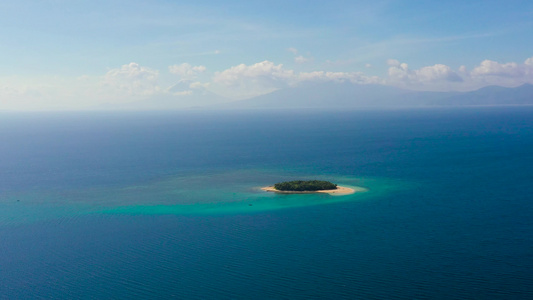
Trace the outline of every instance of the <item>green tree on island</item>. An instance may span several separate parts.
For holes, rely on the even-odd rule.
[[[277,183],[274,186],[275,189],[281,191],[309,191],[330,190],[337,189],[337,185],[327,181],[312,180],[310,181],[304,181],[298,180],[300,181],[293,181]]]

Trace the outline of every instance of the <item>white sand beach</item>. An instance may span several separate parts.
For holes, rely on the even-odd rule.
[[[269,192],[272,192],[288,194],[299,194],[320,193],[327,193],[331,195],[345,195],[352,194],[356,192],[356,190],[351,188],[339,186],[337,186],[337,189],[328,190],[308,191],[281,191],[274,188],[274,186],[269,186],[267,187],[262,187],[261,190]]]

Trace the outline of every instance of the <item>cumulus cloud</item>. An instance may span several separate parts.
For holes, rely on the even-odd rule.
[[[169,66],[168,69],[170,73],[178,75],[182,78],[186,79],[190,79],[199,76],[197,75],[206,71],[206,67],[201,65],[199,66],[193,66],[187,63],[183,63],[178,65],[179,64]]]
[[[276,65],[272,62],[268,61],[264,61],[249,66],[244,64],[237,65],[221,72],[216,72],[213,79],[215,83],[220,83],[231,86],[245,85],[251,82],[260,85],[274,87],[286,85],[287,81],[294,77],[294,71],[284,69],[282,64]]]
[[[514,77],[518,76],[522,74],[523,70],[518,64],[513,62],[507,63],[502,64],[495,61],[487,60],[483,60],[480,65],[472,70],[471,74],[474,76],[495,76]]]
[[[402,81],[406,81],[413,77],[413,71],[411,71],[406,63],[401,63],[398,61],[394,60],[390,60],[387,62],[389,66],[392,66],[388,69],[388,73],[389,79]]]
[[[489,85],[496,85],[512,87],[527,83],[533,83],[533,57],[527,59],[522,63],[511,62],[501,63],[490,60],[484,60],[470,71],[465,66],[461,66],[455,71],[448,66],[441,64],[432,65],[413,70],[405,63],[400,63],[398,60],[390,59],[386,61],[389,66],[386,83],[392,85],[421,90],[474,90]]]
[[[109,71],[103,76],[100,92],[100,99],[104,99],[108,103],[113,104],[136,103],[140,105],[156,105],[163,103],[171,107],[192,105],[193,103],[187,104],[187,101],[194,102],[195,97],[205,92],[205,84],[187,78],[193,78],[197,73],[205,71],[205,67],[201,66],[192,66],[188,64],[177,65],[169,67],[170,71],[175,74],[179,74],[182,78],[175,84],[167,88],[162,88],[158,83],[159,71],[144,67],[136,63],[131,63]]]
[[[270,92],[284,87],[296,85],[300,83],[313,81],[318,82],[334,81],[339,82],[349,82],[357,84],[380,84],[396,86],[409,89],[433,91],[464,91],[477,89],[488,85],[517,86],[526,82],[533,83],[533,57],[527,59],[522,63],[500,63],[486,59],[469,71],[464,65],[454,70],[453,68],[444,64],[436,64],[415,69],[411,69],[407,63],[392,59],[387,60],[388,68],[387,77],[368,76],[362,72],[331,72],[319,70],[310,72],[298,72],[294,70],[285,68],[282,64],[275,64],[269,61],[265,61],[250,65],[241,64],[220,72],[215,73],[213,80],[215,84],[221,85],[232,91],[226,96],[241,95],[233,98],[244,98]]]
[[[324,71],[304,72],[297,73],[293,70],[284,68],[282,64],[277,65],[269,61],[264,61],[251,65],[241,64],[220,72],[216,72],[212,81],[220,87],[223,86],[226,96],[236,98],[243,98],[263,94],[285,87],[296,85],[303,82],[313,81],[322,82],[329,81],[358,83],[359,84],[384,83],[381,79],[375,76],[367,76],[361,72],[328,72]]]
[[[470,74],[474,77],[502,77],[519,79],[528,80],[532,80],[531,75],[533,75],[533,57],[532,57],[525,60],[524,63],[520,64],[513,62],[504,63],[500,63],[495,61],[487,60],[482,61],[480,65],[474,68]]]
[[[250,65],[240,64],[212,74],[212,80],[208,83],[202,83],[196,78],[207,71],[206,66],[194,66],[186,63],[169,66],[168,72],[179,76],[179,82],[169,87],[159,85],[160,72],[134,62],[111,69],[100,75],[80,76],[76,78],[68,78],[50,77],[25,80],[14,78],[0,78],[0,109],[72,109],[88,107],[100,107],[109,104],[122,104],[128,102],[150,101],[164,98],[173,103],[180,102],[185,106],[200,96],[212,97],[212,92],[235,99],[244,99],[307,82],[348,82],[356,84],[383,84],[418,90],[447,91],[455,90],[460,91],[474,90],[488,85],[517,86],[526,83],[533,83],[533,56],[521,62],[499,62],[491,60],[480,60],[479,65],[469,68],[461,66],[454,70],[449,65],[437,64],[411,69],[407,63],[392,59],[387,60],[388,70],[386,77],[369,76],[361,72],[331,72],[323,70],[300,72],[267,60]]]
[[[500,63],[495,61],[487,60],[482,61],[479,66],[475,67],[469,74],[471,80],[477,82],[480,86],[492,84],[507,86],[515,86],[526,83],[533,83],[533,57],[527,59],[522,63],[509,62],[507,63]]]
[[[436,65],[424,67],[420,69],[415,71],[415,73],[418,77],[420,81],[424,82],[441,81],[439,80],[454,82],[461,82],[462,78],[448,66],[441,64],[434,64]]]
[[[250,65],[240,64],[220,72],[216,72],[213,78],[214,88],[219,88],[218,92],[228,97],[239,98],[245,98],[267,93],[286,86],[290,85],[295,78],[294,71],[285,69],[281,63],[277,65],[269,61],[265,61]]]
[[[361,72],[329,72],[323,71],[303,72],[297,73],[293,70],[284,69],[282,64],[276,65],[268,60],[249,66],[242,64],[215,74],[214,82],[224,84],[230,86],[236,86],[249,84],[251,82],[258,85],[273,87],[281,87],[296,84],[305,81],[336,81],[341,82],[348,81],[354,83],[368,84],[371,83],[380,83],[380,79],[375,76],[367,76]]]
[[[526,59],[524,63],[525,67],[525,74],[529,76],[533,76],[533,57]]]
[[[386,63],[390,66],[388,70],[388,77],[386,82],[392,85],[399,85],[405,87],[413,87],[417,88],[426,87],[435,88],[441,86],[449,86],[450,83],[458,82],[462,82],[463,78],[456,72],[452,70],[449,66],[441,64],[436,64],[432,66],[427,66],[414,70],[410,69],[407,63],[400,63],[398,60],[390,59]]]
[[[157,84],[157,80],[159,76],[159,72],[145,67],[141,67],[138,63],[134,62],[124,65],[119,68],[109,70],[104,76],[102,82],[104,87],[111,91],[132,96],[144,96],[153,94],[159,91],[159,88]]]

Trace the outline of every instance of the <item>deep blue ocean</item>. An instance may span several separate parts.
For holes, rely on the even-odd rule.
[[[0,299],[341,299],[533,299],[533,107],[495,107],[483,108],[358,111],[244,111],[0,113]],[[281,195],[260,191],[260,187],[290,179],[321,179],[362,189],[346,197],[323,194]]]

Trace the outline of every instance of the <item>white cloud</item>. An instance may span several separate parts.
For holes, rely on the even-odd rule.
[[[104,92],[112,92],[119,94],[131,96],[142,96],[151,95],[159,91],[157,83],[159,72],[145,67],[141,67],[138,63],[133,62],[128,64],[124,65],[119,68],[109,70],[103,77],[102,84],[106,91]]]
[[[305,56],[300,55],[300,56],[295,57],[294,61],[299,64],[305,63],[310,61],[310,59],[303,57]]]
[[[355,83],[360,83],[364,84],[380,82],[379,78],[374,76],[370,77],[361,72],[329,72],[323,71],[303,72],[297,73],[293,70],[284,69],[282,64],[276,65],[268,60],[248,66],[243,64],[231,68],[224,71],[215,73],[214,82],[230,86],[238,87],[244,85],[248,85],[253,84],[271,88],[277,88],[298,83],[304,81],[349,81]]]
[[[419,69],[411,70],[406,63],[402,63],[393,59],[389,59],[386,63],[390,66],[388,70],[387,84],[420,90],[441,90],[445,91],[456,90],[472,90],[491,85],[496,85],[512,87],[527,83],[533,83],[533,57],[526,59],[522,64],[514,62],[502,63],[490,60],[484,60],[470,71],[464,66],[460,66],[457,71],[453,71],[451,67],[441,64],[423,67]]]
[[[247,84],[250,82],[260,85],[266,86],[277,87],[284,84],[289,80],[294,77],[294,72],[291,70],[285,70],[282,64],[276,65],[272,62],[268,61],[264,61],[249,66],[242,64],[235,66],[221,72],[216,72],[214,78],[213,77],[214,82],[232,86]]]
[[[349,82],[357,84],[383,84],[418,90],[443,91],[465,91],[477,89],[488,85],[517,86],[526,83],[533,83],[533,56],[520,63],[512,62],[502,63],[490,60],[484,60],[470,70],[463,65],[455,70],[445,64],[438,64],[412,69],[406,64],[394,59],[387,60],[388,72],[386,77],[369,76],[361,72],[330,72],[323,70],[300,72],[269,61],[264,61],[249,65],[241,64],[213,74],[211,82],[200,82],[196,77],[207,71],[205,66],[193,66],[186,63],[167,67],[169,72],[180,76],[179,82],[169,87],[159,85],[160,72],[134,62],[111,69],[101,75],[86,75],[69,78],[53,77],[29,78],[6,77],[0,78],[0,109],[79,109],[95,107],[109,107],[108,104],[138,103],[155,99],[166,99],[173,105],[178,103],[185,108],[201,96],[207,99],[214,93],[234,99],[243,99],[271,92],[281,88],[292,86],[305,82]],[[173,79],[165,71],[166,78],[161,78],[161,81],[169,82]]]
[[[390,59],[386,63],[389,65],[387,83],[392,85],[410,88],[414,88],[418,89],[422,88],[437,89],[445,87],[449,87],[451,83],[463,82],[463,78],[459,74],[452,70],[449,66],[441,64],[436,64],[432,66],[426,66],[419,69],[411,70],[407,63],[400,63],[398,60]]]
[[[388,73],[389,79],[405,81],[405,80],[409,80],[409,77],[412,72],[409,70],[408,65],[404,63],[402,65],[399,61],[395,60],[388,60],[387,63],[391,67],[388,69]]]
[[[521,64],[515,62],[501,63],[495,61],[487,60],[482,61],[479,66],[475,67],[470,73],[471,80],[475,82],[480,86],[490,85],[515,86],[527,83],[533,83],[533,57],[527,59]]]
[[[194,67],[188,64],[170,66],[169,69],[172,73],[181,75],[182,77],[177,83],[167,88],[163,88],[158,84],[159,75],[159,71],[144,67],[136,63],[130,63],[119,68],[110,70],[104,75],[99,93],[100,99],[104,99],[106,104],[112,104],[123,105],[129,103],[132,108],[138,107],[157,107],[161,108],[170,107],[185,107],[196,104],[194,102],[198,95],[204,93],[205,89],[205,85],[183,77],[194,77],[199,72],[205,71],[205,67],[201,66]]]
[[[202,73],[206,71],[206,67],[201,65],[199,66],[193,66],[187,63],[183,63],[179,65],[172,65],[168,67],[169,72],[173,74],[179,75],[181,78],[185,79],[189,79],[197,77],[199,73]]]
[[[462,81],[462,78],[448,66],[441,64],[436,64],[432,66],[427,66],[415,71],[415,73],[418,77],[420,81],[424,82],[441,81],[441,80],[445,81],[458,82]]]
[[[46,110],[79,109],[104,109],[110,107],[119,107],[124,104],[131,103],[149,103],[163,99],[170,105],[186,107],[195,103],[187,103],[207,93],[206,87],[210,84],[190,80],[180,81],[181,85],[162,88],[158,82],[160,75],[159,71],[139,65],[138,63],[133,62],[109,70],[101,75],[84,75],[73,78],[51,77],[26,79],[8,78],[0,78],[0,109],[27,109]],[[187,100],[182,97],[177,96],[187,96]],[[138,104],[132,104],[132,108]]]
[[[289,85],[295,78],[294,71],[284,69],[282,64],[275,65],[272,61],[265,61],[250,65],[241,64],[220,72],[216,72],[213,77],[214,89],[219,93],[227,97],[238,98],[245,98],[267,93]]]
[[[487,60],[483,60],[480,65],[472,70],[471,75],[474,76],[494,76],[515,77],[520,76],[523,72],[523,68],[516,63],[512,62],[510,63],[506,63],[502,64],[495,61]]]
[[[533,57],[526,59],[524,63],[525,69],[525,71],[526,75],[533,76]]]
[[[383,83],[381,79],[375,76],[367,76],[361,72],[328,72],[324,71],[304,72],[297,73],[293,70],[285,69],[282,64],[277,65],[269,61],[265,61],[251,65],[242,64],[214,74],[213,82],[217,85],[212,88],[228,97],[240,99],[259,95],[271,92],[277,89],[308,81],[326,81],[349,82],[360,84]]]

